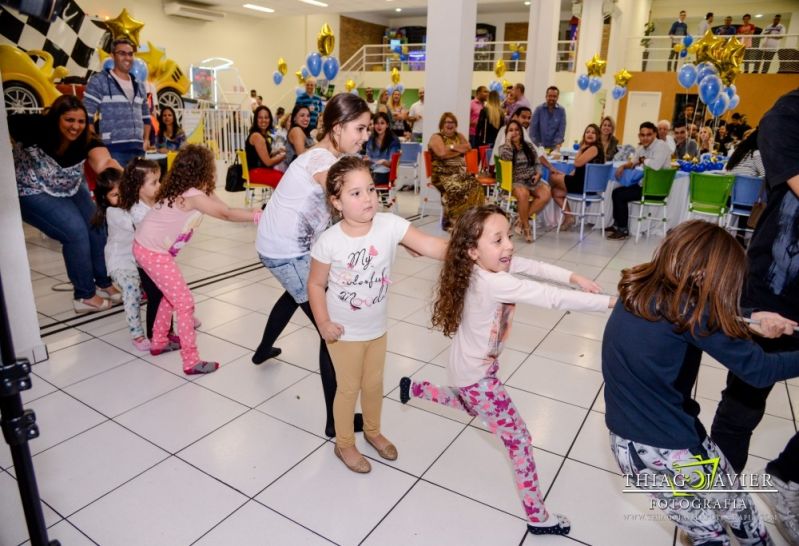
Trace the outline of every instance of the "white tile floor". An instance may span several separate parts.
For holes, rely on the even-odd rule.
[[[333,454],[332,443],[321,434],[324,414],[317,364],[318,338],[303,315],[296,315],[280,340],[281,359],[258,367],[249,362],[269,311],[283,290],[255,258],[253,227],[206,220],[180,259],[186,279],[193,282],[198,316],[203,322],[198,340],[202,356],[222,362],[218,373],[185,378],[176,353],[153,357],[135,351],[129,343],[125,322],[118,310],[101,317],[73,318],[70,293],[50,290],[66,278],[58,246],[26,227],[38,313],[51,359],[34,366],[33,389],[24,393],[25,404],[36,411],[42,436],[30,443],[51,536],[66,544],[136,545],[357,544],[628,545],[674,545],[674,526],[650,511],[645,496],[621,494],[623,483],[608,446],[600,368],[600,346],[606,315],[560,312],[520,306],[500,373],[532,432],[539,472],[549,507],[569,515],[574,525],[571,537],[527,537],[509,463],[498,441],[467,415],[416,401],[404,407],[398,402],[397,379],[408,374],[443,383],[450,340],[428,329],[430,296],[439,267],[433,260],[412,259],[402,252],[396,262],[388,309],[390,320],[383,427],[402,455],[394,464],[381,460],[360,437],[357,445],[372,462],[373,472],[365,477],[348,472]],[[517,243],[517,253],[560,264],[596,278],[606,291],[614,291],[620,269],[648,258],[659,239],[621,242],[605,241],[595,232],[580,244],[575,233],[543,233],[533,245]],[[799,404],[799,380],[775,387],[765,420],[754,435],[751,464],[755,468],[776,455],[796,428]],[[18,545],[27,539],[10,454],[6,444],[0,446],[0,545]],[[725,378],[719,364],[707,358],[699,378],[697,395],[704,408],[701,418],[709,425]],[[400,210],[413,210],[412,198],[401,193]],[[416,221],[426,231],[437,233],[434,220]]]

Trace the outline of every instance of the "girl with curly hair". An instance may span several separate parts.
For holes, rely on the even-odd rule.
[[[212,153],[207,148],[197,145],[187,145],[178,153],[170,170],[155,197],[156,204],[143,220],[134,237],[133,252],[138,262],[164,295],[159,306],[153,329],[151,348],[157,354],[170,347],[168,337],[172,314],[176,312],[183,370],[187,375],[214,372],[218,367],[218,363],[202,361],[197,350],[193,318],[194,300],[175,260],[179,251],[190,240],[194,230],[199,224],[204,213],[222,220],[242,222],[258,221],[262,211],[229,207],[214,194],[215,181],[215,167]]]
[[[513,256],[513,244],[509,237],[510,225],[504,212],[494,204],[468,210],[455,225],[440,276],[433,308],[432,325],[453,339],[448,364],[450,386],[437,386],[425,381],[412,381],[407,377],[400,379],[400,400],[406,404],[412,396],[461,410],[478,417],[500,438],[508,450],[531,534],[569,534],[571,522],[563,516],[547,512],[539,486],[530,433],[498,376],[499,358],[510,330],[515,304],[524,303],[552,309],[601,311],[613,306],[616,298],[598,294],[600,287],[588,278],[553,265]],[[526,274],[566,284],[573,283],[588,293],[553,287],[528,279],[517,278],[512,274]]]

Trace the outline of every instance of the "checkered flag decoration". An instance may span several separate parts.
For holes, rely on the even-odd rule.
[[[25,51],[34,49],[43,50],[51,54],[54,59],[54,66],[63,66],[67,68],[70,76],[88,77],[90,73],[99,69],[99,60],[95,50],[100,44],[105,31],[93,23],[91,19],[74,0],[66,0],[61,12],[52,23],[22,14],[4,7],[0,7],[0,43],[15,45]]]

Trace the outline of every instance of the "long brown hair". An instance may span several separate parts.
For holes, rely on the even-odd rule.
[[[120,187],[120,195],[119,208],[128,211],[139,201],[139,192],[146,179],[147,175],[152,173],[160,177],[160,167],[158,163],[154,161],[141,158],[135,158],[129,162],[125,168]]]
[[[453,230],[438,282],[436,298],[433,305],[432,325],[442,331],[446,337],[453,337],[461,321],[465,296],[472,276],[474,261],[469,255],[469,250],[477,247],[478,241],[482,235],[485,223],[490,216],[497,214],[507,217],[504,211],[496,205],[485,205],[468,210],[458,221]]]
[[[628,311],[649,321],[664,319],[675,325],[675,331],[681,333],[689,330],[692,335],[706,335],[718,330],[733,338],[750,338],[749,331],[739,319],[739,302],[747,267],[744,250],[728,232],[716,225],[698,219],[680,224],[670,232],[655,252],[652,261],[624,270],[618,287],[621,300]]]
[[[204,146],[193,144],[186,146],[180,150],[175,158],[172,166],[160,187],[155,198],[156,202],[166,201],[167,206],[171,206],[183,193],[192,188],[196,188],[208,195],[214,192],[215,184],[215,166],[212,152]]]
[[[322,115],[322,126],[317,133],[317,140],[321,141],[324,137],[328,136],[335,150],[339,150],[339,145],[333,134],[333,130],[336,125],[343,125],[356,120],[365,113],[370,113],[369,107],[365,100],[351,93],[339,93],[332,98],[327,104]]]

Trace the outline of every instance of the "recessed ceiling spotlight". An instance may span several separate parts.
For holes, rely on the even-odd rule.
[[[525,1],[524,4],[526,6],[530,6],[531,4],[531,2],[529,1]]]
[[[312,5],[320,7],[328,7],[328,4],[315,0],[298,0],[301,2]]]
[[[763,14],[761,13],[757,14],[755,14],[754,17],[757,18],[762,18],[763,16]]]
[[[396,12],[401,12],[402,10],[402,8],[398,8],[400,7],[396,8],[395,9]]]
[[[267,13],[274,13],[275,10],[267,7],[254,4],[248,4],[243,4],[244,8],[256,11]]]

